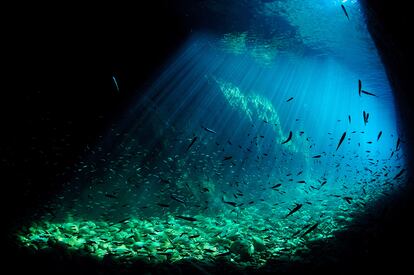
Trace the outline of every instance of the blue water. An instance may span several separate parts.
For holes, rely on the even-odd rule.
[[[161,218],[173,215],[230,217],[237,212],[237,218],[245,216],[254,223],[252,216],[259,215],[280,232],[280,240],[285,240],[300,228],[315,223],[319,225],[315,237],[328,238],[332,232],[343,228],[343,223],[337,217],[365,211],[367,205],[395,192],[404,181],[404,153],[402,145],[398,145],[399,129],[392,91],[378,53],[365,25],[365,20],[357,1],[250,1],[255,8],[246,30],[221,33],[199,30],[193,32],[179,50],[164,66],[148,89],[139,93],[119,122],[111,127],[107,135],[93,147],[75,169],[73,180],[67,183],[67,189],[52,205],[59,209],[57,216],[63,220],[76,218],[111,221],[126,217],[147,218]],[[303,205],[293,220],[287,220],[286,215],[298,204]],[[358,83],[360,79],[363,90],[376,95],[359,94]],[[344,14],[341,4],[346,7],[349,19]],[[338,148],[339,141],[345,132],[345,138]],[[239,229],[242,236],[250,234]],[[364,122],[364,112],[370,115]],[[289,142],[283,143],[292,132]]]

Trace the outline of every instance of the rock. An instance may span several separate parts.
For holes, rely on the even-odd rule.
[[[257,251],[262,251],[266,250],[266,248],[265,244],[263,240],[257,237],[252,237],[252,240],[254,248]]]
[[[72,223],[66,223],[64,224],[63,224],[62,228],[64,233],[78,233],[79,231],[78,226],[76,224]]]
[[[235,254],[237,254],[239,255],[241,260],[249,260],[254,252],[254,247],[252,243],[246,240],[235,240],[230,247],[230,251]]]
[[[145,246],[145,242],[136,242],[133,244],[133,248],[136,249],[140,249],[144,247]]]

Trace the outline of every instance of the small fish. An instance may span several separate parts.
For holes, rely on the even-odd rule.
[[[361,80],[358,80],[358,90],[359,96],[361,96],[362,84]]]
[[[398,151],[400,146],[400,142],[401,142],[399,137],[398,137],[395,151]]]
[[[382,134],[382,131],[380,131],[377,137],[377,142],[379,140]]]
[[[307,230],[300,236],[303,237],[315,229],[316,229],[316,227],[320,224],[318,223],[315,224]]]
[[[300,183],[306,183],[306,181],[304,180],[301,180],[296,182]]]
[[[292,97],[290,98],[285,102],[288,102],[292,100],[294,98]]]
[[[116,87],[118,93],[120,91],[119,88],[117,81],[115,77],[116,76],[112,76],[113,81]]]
[[[364,90],[361,90],[362,93],[373,96],[377,96],[375,94],[368,92]]]
[[[286,218],[293,214],[297,211],[302,207],[302,204],[296,204],[296,206],[291,210],[290,211],[285,217]]]
[[[225,202],[224,197],[222,197],[222,201],[227,204],[231,205],[231,206],[235,207],[238,205],[234,202],[230,201],[226,201]]]
[[[175,195],[173,193],[172,195],[171,193],[170,198],[178,202],[186,204],[185,203],[185,201],[183,199],[179,198]]]
[[[344,132],[340,139],[340,140],[337,146],[336,150],[338,150],[338,149],[342,143],[345,138],[346,134],[346,132]]]
[[[312,156],[312,158],[320,158],[322,156],[320,155],[314,155],[316,156]]]
[[[349,16],[345,7],[342,3],[341,6],[341,7],[344,13],[348,20],[349,22]]]
[[[168,207],[171,205],[161,203],[157,203],[157,205],[159,205],[161,207]]]
[[[130,219],[130,217],[123,219],[117,222],[111,224],[110,226],[112,226],[116,224],[119,224],[124,223]]]
[[[364,124],[365,126],[367,122],[367,114],[364,110],[363,112],[363,116]]]
[[[404,173],[406,169],[404,168],[392,179],[397,179],[398,178]]]
[[[189,221],[194,222],[198,220],[192,217],[188,217],[179,215],[177,215],[174,217]]]
[[[189,236],[190,239],[196,238],[201,236],[198,234],[194,235]]]
[[[187,148],[186,151],[188,151],[193,145],[198,138],[199,137],[195,136],[192,141]]]
[[[352,116],[348,115],[348,119],[350,124],[351,124],[351,117]]]
[[[217,132],[213,130],[203,126],[201,126],[205,131],[216,134]]]
[[[111,198],[115,198],[113,199],[117,198],[117,196],[110,194],[105,194],[106,197]]]
[[[280,144],[284,144],[290,141],[292,137],[292,131],[290,131],[288,138],[283,142]]]
[[[232,156],[225,156],[223,160],[225,161],[228,160],[232,159]]]
[[[349,204],[351,204],[352,198],[350,197],[343,197],[344,200]]]
[[[280,184],[277,184],[270,188],[272,188],[272,189],[280,187],[282,184],[278,183]]]

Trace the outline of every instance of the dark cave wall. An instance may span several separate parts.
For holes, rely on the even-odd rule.
[[[408,166],[410,170],[414,163],[414,150],[413,146],[414,136],[414,113],[413,66],[412,68],[414,43],[412,41],[412,31],[410,19],[412,11],[411,6],[408,1],[401,1],[397,2],[391,1],[367,0],[362,0],[362,4],[364,8],[366,16],[369,30],[376,44],[386,68],[387,74],[394,90],[397,109],[401,119],[400,134],[407,156]]]

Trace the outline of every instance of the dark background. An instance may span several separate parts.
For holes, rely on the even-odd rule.
[[[45,273],[55,273],[58,266],[72,272],[83,271],[90,274],[97,270],[103,272],[100,267],[79,261],[57,259],[50,255],[39,258],[22,253],[15,249],[9,238],[16,224],[25,219],[32,209],[41,208],[45,200],[60,190],[62,182],[68,175],[68,168],[75,163],[87,144],[92,144],[105,132],[107,125],[123,114],[122,110],[162,69],[162,65],[174,52],[193,30],[203,26],[203,21],[184,14],[176,1],[159,0],[142,3],[138,2],[133,7],[105,6],[55,6],[35,4],[31,6],[5,7],[4,12],[9,15],[0,28],[4,29],[2,40],[4,58],[2,63],[4,79],[0,96],[1,108],[1,119],[0,152],[2,176],[1,194],[3,207],[3,248],[9,256],[6,260],[16,272],[38,269]],[[363,271],[367,273],[383,271],[402,272],[403,268],[411,267],[413,240],[410,223],[413,216],[413,194],[410,186],[405,193],[401,194],[386,205],[379,205],[380,218],[356,230],[339,236],[334,246],[322,252],[315,248],[314,258],[321,259],[316,263],[276,263],[279,273],[302,270],[342,272]],[[367,12],[369,28],[379,49],[395,92],[398,108],[404,124],[400,126],[405,132],[402,143],[409,155],[409,167],[412,167],[413,155],[413,83],[411,79],[412,47],[409,19],[412,11],[408,2],[365,0],[363,4]],[[118,94],[112,82],[112,74],[117,76],[120,90]],[[326,258],[329,252],[339,260],[332,261]],[[274,266],[270,265],[262,271],[269,272]],[[362,225],[366,218],[361,216]],[[210,272],[218,271],[211,267]],[[156,274],[156,267],[151,267]]]

